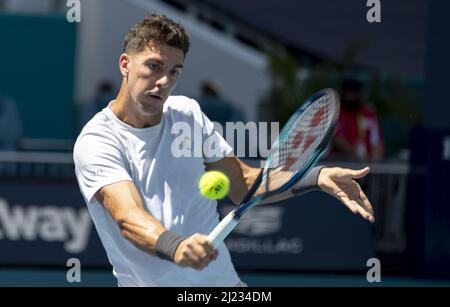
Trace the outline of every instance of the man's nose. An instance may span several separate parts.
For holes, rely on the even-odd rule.
[[[168,86],[169,84],[169,77],[167,75],[163,75],[162,77],[157,80],[156,85],[161,88],[164,88]]]

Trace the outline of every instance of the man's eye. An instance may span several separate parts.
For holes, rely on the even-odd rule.
[[[173,70],[172,74],[174,77],[178,77],[180,75],[180,71],[176,71],[178,70],[174,71]]]
[[[148,67],[152,70],[157,70],[161,67],[157,64],[151,63],[147,65],[149,66]]]

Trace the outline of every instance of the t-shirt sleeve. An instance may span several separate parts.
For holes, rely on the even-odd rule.
[[[203,156],[205,163],[212,163],[220,160],[225,157],[230,156],[233,152],[232,148],[226,141],[221,134],[217,130],[214,125],[212,121],[200,110],[201,114],[203,127],[202,126],[203,136]]]
[[[92,198],[98,190],[107,185],[122,181],[132,181],[126,162],[127,161],[120,149],[120,145],[114,143],[114,139],[92,134],[88,134],[81,137],[76,143],[74,149],[74,159],[76,175],[81,192],[88,202],[91,202]]]

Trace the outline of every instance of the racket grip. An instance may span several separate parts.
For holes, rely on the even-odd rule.
[[[231,211],[211,232],[208,236],[208,238],[213,244],[214,248],[217,248],[219,244],[223,242],[230,232],[234,229],[238,222],[238,219],[235,219],[234,212],[235,211]]]

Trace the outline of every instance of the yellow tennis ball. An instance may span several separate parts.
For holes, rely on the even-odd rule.
[[[198,186],[202,195],[208,198],[215,199],[221,199],[227,196],[228,192],[229,192],[230,182],[226,175],[218,171],[209,171],[204,173],[201,178],[199,182]]]

